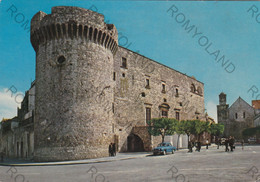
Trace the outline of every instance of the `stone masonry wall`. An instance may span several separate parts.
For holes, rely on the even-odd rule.
[[[160,137],[150,137],[145,130],[139,130],[146,125],[146,108],[151,108],[151,118],[162,117],[162,110],[168,110],[168,118],[175,118],[178,111],[180,120],[189,119],[204,119],[204,84],[195,79],[129,50],[118,46],[117,30],[113,24],[104,24],[104,16],[86,9],[62,6],[52,8],[52,13],[48,15],[43,12],[38,12],[31,20],[31,42],[36,52],[36,76],[35,121],[34,125],[35,143],[34,161],[50,161],[83,159],[108,156],[108,144],[118,138],[118,144],[119,151],[127,151],[127,138],[136,126],[140,128],[134,133],[142,138],[146,151],[158,144]],[[122,66],[122,58],[126,59],[127,67]],[[145,79],[149,79],[149,87]],[[166,85],[164,91],[162,85]]]
[[[176,118],[176,112],[179,112],[180,120],[189,119],[196,119],[196,117],[203,120],[204,114],[204,87],[202,83],[191,77],[190,77],[154,61],[144,57],[120,46],[115,57],[114,70],[116,76],[115,80],[116,84],[115,89],[114,112],[116,127],[116,132],[120,136],[119,147],[122,151],[127,151],[127,145],[123,145],[134,126],[142,126],[146,125],[146,107],[151,108],[151,114],[152,118],[157,118],[163,116],[159,106],[165,104],[169,105],[168,118]],[[126,58],[127,62],[127,68],[122,68],[122,58]],[[150,88],[146,88],[146,79],[149,79]],[[165,84],[166,93],[162,93],[162,84]],[[195,93],[191,92],[192,83],[195,87]],[[176,93],[176,89],[178,89],[178,94]],[[201,89],[199,94],[197,90]]]
[[[114,96],[113,69],[113,55],[117,49],[117,31],[114,25],[105,25],[103,16],[92,11],[74,7],[53,7],[50,16],[40,12],[33,17],[31,31],[31,41],[36,53],[36,103],[35,122],[34,126],[35,132],[35,161],[52,161],[71,160],[109,156],[107,148],[112,137],[112,124],[113,120],[112,109],[112,104]]]

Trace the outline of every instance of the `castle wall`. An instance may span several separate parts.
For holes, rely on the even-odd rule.
[[[145,128],[146,124],[147,109],[151,109],[151,118],[166,117],[182,120],[189,119],[199,119],[204,120],[204,85],[193,77],[188,76],[152,60],[144,57],[127,49],[117,46],[117,31],[114,25],[104,23],[104,16],[86,9],[74,7],[54,7],[49,15],[43,12],[38,12],[31,20],[31,42],[36,54],[36,72],[34,136],[34,161],[48,161],[71,160],[108,156],[108,146],[110,142],[116,142],[119,151],[128,151],[127,138],[131,133],[135,135],[136,139],[141,138],[144,143],[144,149],[149,150],[161,141],[161,137],[150,136]],[[126,59],[126,65],[122,65],[122,58]]]
[[[9,158],[16,158],[29,159],[33,159],[34,151],[34,136],[33,125],[25,126],[27,127],[16,125],[18,126],[13,127],[9,130],[3,130],[2,128],[1,134],[1,138],[0,151],[4,153],[4,157]]]
[[[146,108],[151,108],[151,118],[155,118],[162,117],[163,106],[169,106],[168,115],[169,118],[176,118],[176,112],[179,112],[180,120],[190,119],[194,119],[198,118],[204,120],[204,90],[203,83],[165,66],[131,51],[121,47],[120,46],[115,56],[114,71],[116,75],[115,95],[114,104],[114,112],[116,127],[116,132],[120,136],[119,145],[120,151],[127,151],[127,145],[123,145],[125,142],[127,137],[131,132],[133,126],[146,126]],[[126,69],[122,65],[122,58],[126,58],[127,64]],[[194,94],[191,90],[192,83],[195,87]],[[165,92],[162,91],[162,84],[165,84]],[[147,87],[146,79],[149,79],[149,87]],[[176,89],[178,89],[178,94],[176,93]],[[198,94],[199,87],[201,89]]]

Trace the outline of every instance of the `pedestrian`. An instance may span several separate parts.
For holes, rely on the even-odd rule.
[[[235,140],[234,141],[234,137],[230,136],[229,143],[230,148],[231,152],[233,152]]]
[[[112,147],[112,143],[110,143],[109,146],[109,155],[110,157],[113,156],[113,152],[112,149],[113,151]]]
[[[206,149],[208,149],[209,141],[207,138],[206,143]]]
[[[197,146],[198,144],[198,152],[200,152],[201,146],[201,142],[199,140]]]
[[[192,153],[192,142],[190,140],[188,143],[188,147],[189,151],[188,152]]]
[[[0,154],[1,156],[1,162],[4,162],[4,154],[3,150]]]
[[[229,151],[228,144],[229,146],[229,141],[227,137],[225,140],[225,152],[228,152]]]
[[[221,138],[218,138],[217,142],[218,148],[216,149],[219,149],[219,147],[221,144]]]
[[[244,150],[244,140],[242,138],[241,142],[242,150]]]
[[[196,150],[194,151],[198,151],[198,142],[196,140],[195,145]]]
[[[113,156],[116,156],[116,144],[114,142],[112,145]]]

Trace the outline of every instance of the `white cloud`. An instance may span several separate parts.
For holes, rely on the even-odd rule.
[[[207,112],[209,116],[213,118],[215,121],[216,123],[217,121],[217,104],[212,101],[209,101],[206,105]]]
[[[0,90],[0,120],[1,122],[2,118],[11,118],[16,116],[17,114],[17,107],[20,107],[20,104],[22,100],[24,95],[22,92],[13,93],[7,88],[3,88],[5,89]]]

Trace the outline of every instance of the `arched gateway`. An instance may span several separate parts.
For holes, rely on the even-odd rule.
[[[127,151],[130,152],[143,152],[144,150],[144,144],[142,140],[139,136],[132,133],[127,137]]]

